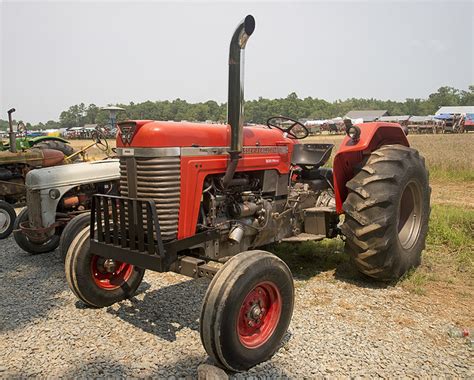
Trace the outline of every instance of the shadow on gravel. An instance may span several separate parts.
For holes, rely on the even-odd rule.
[[[179,378],[193,379],[197,378],[198,366],[203,363],[214,365],[209,358],[205,359],[201,356],[190,355],[164,365],[137,361],[130,365],[115,361],[108,358],[102,357],[86,362],[80,363],[59,376],[67,379],[86,378],[168,378],[172,376]],[[230,379],[246,379],[252,376],[257,377],[263,373],[265,378],[275,378],[284,379],[292,377],[285,370],[277,367],[270,361],[261,364],[247,372],[236,373],[232,372],[227,372]],[[25,374],[17,374],[13,377],[25,377]]]
[[[322,273],[333,271],[335,279],[360,287],[377,289],[395,285],[391,283],[376,282],[365,276],[356,270],[351,263],[349,258],[344,252],[344,242],[340,239],[326,239],[319,242],[287,243],[269,245],[265,249],[276,254],[288,265],[295,279],[300,280],[308,280]]]
[[[37,319],[45,316],[50,310],[63,304],[63,300],[56,296],[67,288],[64,272],[64,265],[62,259],[54,252],[36,255],[27,254],[14,244],[13,237],[2,241],[2,250],[0,272],[0,315],[0,333],[21,328]]]
[[[204,279],[191,280],[167,286],[154,290],[145,293],[142,301],[136,296],[130,299],[131,305],[127,302],[112,306],[107,309],[108,313],[120,318],[144,331],[155,335],[168,341],[175,341],[177,332],[185,328],[197,331],[199,330],[199,319],[202,301],[204,297],[208,284],[208,280]]]

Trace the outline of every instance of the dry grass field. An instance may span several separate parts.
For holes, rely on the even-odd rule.
[[[409,142],[425,157],[427,166],[430,172],[430,182],[432,189],[431,200],[432,208],[427,248],[424,253],[422,266],[410,273],[399,285],[417,294],[437,298],[442,302],[464,302],[468,302],[472,311],[472,297],[466,297],[473,292],[474,284],[474,157],[472,150],[474,143],[474,132],[469,134],[425,135],[409,135]],[[336,239],[322,243],[310,243],[291,248],[291,254],[281,253],[296,274],[309,278],[314,273],[333,268],[349,268],[347,257],[343,253],[343,242]],[[335,143],[335,151],[344,137],[340,135],[323,135],[309,138],[305,142],[320,142]],[[104,153],[93,147],[87,154],[89,159],[99,159],[104,157]],[[88,140],[75,140],[71,142],[76,150],[89,144]],[[289,251],[286,246],[283,250],[275,248],[277,253]],[[114,147],[116,142],[109,139],[109,146]]]

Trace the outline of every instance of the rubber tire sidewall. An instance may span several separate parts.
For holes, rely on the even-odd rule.
[[[404,274],[411,268],[419,266],[421,263],[421,254],[425,246],[426,237],[428,233],[429,218],[430,212],[430,199],[429,192],[427,193],[423,190],[429,187],[427,178],[422,177],[418,171],[418,174],[416,168],[410,167],[403,181],[403,190],[398,193],[397,205],[400,209],[400,204],[403,193],[409,182],[416,182],[420,192],[421,192],[421,224],[416,243],[407,249],[403,247],[398,236],[398,224],[400,216],[400,212],[397,213],[396,222],[393,226],[394,230],[393,233],[397,235],[395,245],[397,249],[395,251],[399,258],[400,265],[395,272],[397,277],[400,277]],[[416,175],[410,178],[409,174]]]
[[[397,280],[411,268],[418,266],[421,262],[421,253],[425,247],[430,211],[430,197],[429,176],[424,164],[423,159],[416,150],[407,147],[394,145],[387,145],[379,149],[388,160],[387,162],[368,159],[363,168],[351,181],[360,184],[371,195],[362,201],[359,197],[351,197],[350,193],[343,205],[346,214],[358,209],[368,202],[370,206],[361,208],[357,213],[359,217],[369,221],[368,224],[383,224],[383,236],[375,236],[371,233],[367,233],[361,237],[353,236],[356,229],[361,229],[360,225],[346,217],[342,229],[346,236],[346,251],[351,255],[353,263],[359,271],[375,279],[385,281]],[[400,204],[405,188],[411,182],[417,182],[421,196],[421,223],[418,238],[414,245],[407,249],[402,246],[399,238],[398,227]],[[375,176],[389,176],[394,175],[396,180],[396,187],[394,192],[394,184],[389,180],[384,179],[379,182],[365,182],[371,175],[367,175],[380,161],[380,165],[389,165],[385,171],[375,170]],[[363,251],[359,252],[348,247],[348,242],[353,238],[364,243],[367,248]],[[388,206],[381,210],[377,208],[370,210],[378,204],[370,205],[371,200],[389,202]],[[394,162],[394,154],[400,154],[397,160],[403,165],[403,170]],[[371,250],[377,251],[375,255],[366,255]],[[369,273],[372,271],[380,268],[380,272]],[[404,155],[399,152],[408,153],[409,159]],[[352,200],[357,198],[361,204]]]
[[[33,146],[33,147],[41,149],[48,149],[57,150],[63,153],[66,157],[71,155],[74,153],[74,149],[70,144],[55,140],[43,140],[34,145]]]
[[[89,240],[90,230],[88,226],[78,234],[71,244],[66,255],[65,265],[66,277],[71,290],[85,303],[90,306],[99,308],[106,307],[123,300],[132,297],[141,283],[146,270],[135,266],[130,277],[121,287],[111,290],[106,290],[97,286],[93,278],[91,270],[91,262],[93,255],[90,251],[90,238]]]
[[[246,370],[272,357],[278,349],[287,330],[293,313],[294,301],[294,288],[291,273],[285,263],[272,254],[263,251],[248,251],[237,255],[226,263],[232,269],[224,271],[224,266],[218,273],[209,288],[204,301],[201,316],[207,314],[205,308],[216,308],[209,311],[213,314],[211,320],[201,317],[201,323],[211,323],[210,330],[213,335],[213,348],[218,355],[211,354],[221,367],[235,371]],[[268,281],[274,283],[278,288],[282,301],[282,308],[279,320],[274,332],[262,346],[252,349],[245,347],[240,341],[237,331],[237,318],[240,312],[241,305],[248,294],[257,284]],[[256,254],[266,253],[264,257],[252,259],[252,252]],[[201,325],[201,336],[206,333]],[[211,300],[212,304],[206,305]],[[247,256],[237,257],[243,254]]]
[[[0,239],[4,239],[8,237],[12,232],[14,229],[15,222],[17,216],[14,207],[7,202],[2,200],[0,200],[0,209],[6,211],[10,218],[10,223],[6,230],[2,233],[0,233]]]
[[[79,215],[70,220],[64,229],[61,235],[59,243],[59,252],[61,257],[64,261],[66,257],[68,249],[75,238],[85,227],[90,225],[90,212],[86,212]]]
[[[42,244],[38,244],[31,241],[28,238],[19,228],[20,224],[24,222],[28,221],[28,210],[26,206],[18,215],[15,222],[14,230],[13,235],[16,242],[20,248],[29,253],[34,254],[38,254],[45,253],[53,251],[58,247],[60,239],[60,235],[56,233],[49,238],[46,242]]]

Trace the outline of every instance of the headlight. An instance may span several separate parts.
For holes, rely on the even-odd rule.
[[[348,129],[347,127],[346,134],[354,141],[360,140],[359,139],[361,132],[360,128],[354,125],[351,125]]]
[[[57,189],[51,189],[49,192],[49,197],[54,200],[59,198],[60,196],[60,191]]]

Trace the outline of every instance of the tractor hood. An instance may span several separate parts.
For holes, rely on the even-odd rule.
[[[39,190],[55,188],[66,186],[74,186],[98,182],[114,180],[118,180],[120,176],[119,167],[119,160],[114,159],[110,160],[106,160],[73,164],[46,168],[37,169],[29,171],[26,177],[26,185],[29,190]]]
[[[151,147],[155,148],[160,147],[229,147],[231,140],[231,125],[182,122],[148,121],[129,121],[118,124],[120,132],[117,139],[117,147]],[[243,146],[265,146],[280,145],[281,143],[292,144],[292,140],[284,137],[282,132],[276,129],[270,129],[266,126],[247,126],[243,128]]]

